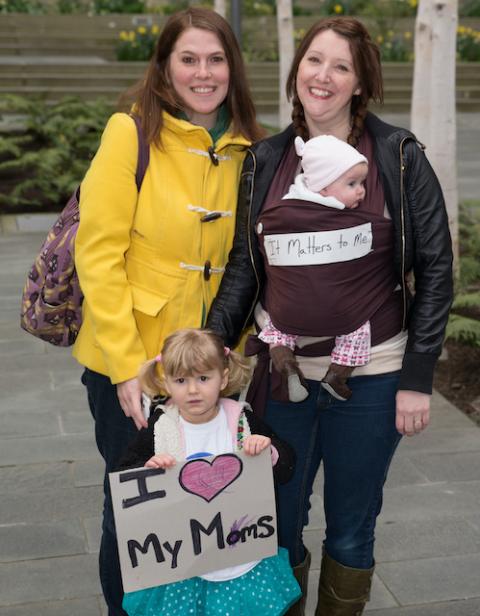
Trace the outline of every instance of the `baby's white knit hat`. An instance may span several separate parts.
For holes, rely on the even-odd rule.
[[[358,163],[368,163],[368,159],[350,145],[343,141],[331,135],[321,135],[304,142],[302,138],[297,136],[295,140],[295,148],[297,153],[302,159],[302,164],[306,186],[311,191],[318,192],[329,185]]]

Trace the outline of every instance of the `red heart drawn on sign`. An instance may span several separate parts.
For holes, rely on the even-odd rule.
[[[183,467],[180,473],[179,480],[180,484],[185,491],[198,496],[208,502],[212,500],[239,477],[242,471],[243,465],[241,460],[233,454],[221,454],[211,461],[200,459],[187,462]]]

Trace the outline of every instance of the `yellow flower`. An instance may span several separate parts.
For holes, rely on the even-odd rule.
[[[460,34],[464,34],[465,32],[465,27],[463,26],[458,26],[457,31]]]
[[[336,14],[340,14],[343,13],[343,6],[341,4],[338,4],[334,5],[333,9]]]
[[[133,41],[131,42],[135,41],[136,35],[134,31],[129,31],[128,34],[128,40]]]
[[[394,34],[394,31],[392,30],[388,30],[387,33],[388,38],[393,38]]]
[[[119,38],[123,41],[129,40],[128,39],[128,33],[125,31],[121,31],[119,34]]]
[[[385,38],[381,35],[378,35],[376,38],[376,42],[379,44],[383,43],[384,39]]]
[[[159,33],[159,29],[158,25],[154,24],[151,28],[151,32],[153,35],[157,35]]]
[[[146,34],[147,31],[145,27],[144,26],[140,26],[137,28],[137,32],[142,35]]]
[[[406,40],[410,40],[412,37],[412,33],[410,31],[406,31],[405,33],[404,31],[404,37]]]
[[[417,0],[409,0],[409,4],[411,8],[416,8],[418,3]]]

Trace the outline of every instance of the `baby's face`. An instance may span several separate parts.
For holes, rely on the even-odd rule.
[[[364,183],[368,173],[368,167],[367,163],[360,162],[354,166],[329,185],[320,191],[323,196],[332,196],[345,205],[346,209],[352,209],[358,207],[359,203],[365,198],[365,188]]]

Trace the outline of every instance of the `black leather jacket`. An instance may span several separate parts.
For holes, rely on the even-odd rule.
[[[408,330],[408,339],[400,382],[400,388],[431,394],[434,366],[440,353],[453,294],[451,241],[446,210],[440,185],[418,142],[410,131],[386,124],[373,114],[367,114],[366,127],[374,142],[374,155],[384,190],[386,202],[394,227],[395,245],[394,250],[395,268],[402,290],[404,306],[403,328]],[[236,233],[228,264],[217,296],[208,315],[207,326],[221,334],[229,346],[235,346],[242,331],[251,321],[254,307],[265,277],[263,264],[254,228],[272,179],[286,149],[294,137],[291,125],[283,132],[256,144],[248,153],[243,166],[239,195]],[[416,294],[412,297],[407,288],[407,276],[413,272]]]

